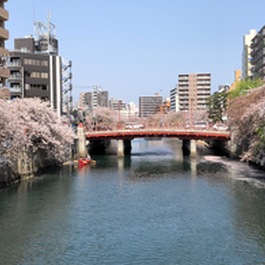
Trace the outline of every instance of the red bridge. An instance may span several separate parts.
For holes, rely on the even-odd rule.
[[[184,155],[188,155],[191,153],[196,154],[196,140],[213,141],[213,140],[226,141],[230,140],[230,131],[220,131],[209,129],[185,129],[177,127],[167,127],[165,128],[156,128],[134,129],[119,129],[113,130],[109,129],[94,131],[86,131],[85,134],[86,139],[91,141],[91,144],[95,144],[103,140],[110,140],[114,139],[118,140],[117,151],[118,156],[123,156],[131,153],[131,141],[135,138],[146,138],[150,139],[155,138],[161,138],[165,137],[178,138],[183,140],[182,149]]]
[[[86,131],[86,138],[89,140],[94,140],[115,139],[122,140],[138,138],[164,137],[173,137],[181,139],[194,140],[230,140],[230,132],[228,131],[203,130],[173,128],[147,129],[126,129],[114,130],[92,131]]]

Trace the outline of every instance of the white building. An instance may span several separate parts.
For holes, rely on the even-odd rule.
[[[178,112],[179,110],[179,97],[177,91],[177,87],[176,87],[171,90],[170,91],[170,111],[173,112]]]
[[[242,78],[245,79],[252,76],[251,69],[251,50],[252,52],[251,46],[252,40],[256,35],[257,33],[255,29],[251,29],[249,34],[244,35],[243,39],[243,43],[242,62]]]

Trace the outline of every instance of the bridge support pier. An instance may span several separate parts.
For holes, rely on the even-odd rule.
[[[193,140],[183,139],[182,144],[182,148],[183,156],[196,156],[196,140]]]
[[[129,139],[123,140],[119,139],[117,145],[117,156],[120,157],[124,157],[126,155],[130,155],[132,147],[131,144],[131,140]]]
[[[86,137],[84,128],[82,123],[80,123],[77,129],[78,139],[78,156],[81,157],[87,157],[88,154],[86,146]]]
[[[197,151],[197,144],[196,140],[191,140],[190,142],[190,146],[191,154],[189,154],[193,157],[196,157]]]
[[[124,145],[123,140],[119,139],[118,141],[117,139],[117,156],[119,157],[123,157],[124,155]]]

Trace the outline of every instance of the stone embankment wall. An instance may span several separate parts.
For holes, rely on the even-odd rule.
[[[6,166],[0,166],[0,189],[4,188],[16,183],[20,182],[21,178],[18,174],[13,171],[10,167]]]
[[[34,177],[39,171],[52,166],[59,165],[55,161],[51,161],[46,159],[45,151],[40,150],[36,153],[32,153],[25,150],[23,150],[17,155],[18,159],[14,160],[11,166],[0,166],[0,188],[3,188],[15,183],[19,183],[21,180],[25,180]]]

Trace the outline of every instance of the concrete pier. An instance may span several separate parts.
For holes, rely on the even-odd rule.
[[[126,155],[130,155],[131,153],[132,146],[131,145],[131,140],[127,139],[125,140],[117,140],[117,156],[120,157],[124,157]]]
[[[190,154],[192,157],[196,157],[197,151],[197,144],[196,140],[190,140]]]
[[[81,157],[87,157],[88,153],[86,145],[86,137],[84,127],[82,123],[81,122],[78,126],[77,130],[78,138],[78,156]]]
[[[117,140],[117,156],[119,157],[123,157],[124,155],[124,147],[123,140]]]

